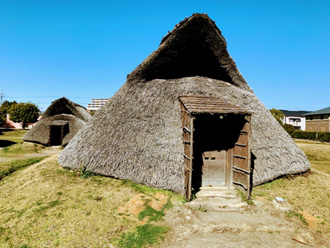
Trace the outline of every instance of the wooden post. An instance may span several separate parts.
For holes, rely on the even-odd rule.
[[[191,197],[192,185],[192,179],[193,161],[193,143],[194,125],[194,118],[195,117],[191,116],[190,121],[191,132],[190,139],[190,155],[189,172],[189,178],[188,189],[189,201]]]

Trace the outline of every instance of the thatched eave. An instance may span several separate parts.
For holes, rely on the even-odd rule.
[[[179,97],[185,95],[202,95],[221,99],[230,104],[244,107],[248,113],[252,112],[252,135],[251,146],[252,152],[255,157],[254,164],[253,184],[257,185],[277,176],[309,170],[310,166],[306,157],[266,108],[253,93],[222,81],[200,77],[191,77],[187,78],[169,80],[157,79],[141,83],[137,81],[123,86],[94,117],[72,140],[60,155],[59,162],[63,167],[78,170],[84,164],[86,169],[98,174],[124,179],[128,179],[151,186],[175,191],[180,193],[184,193],[183,172],[183,136]]]

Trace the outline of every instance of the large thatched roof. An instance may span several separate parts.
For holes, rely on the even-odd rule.
[[[303,172],[309,169],[310,165],[304,153],[298,148],[290,137],[253,93],[237,69],[235,64],[226,49],[226,43],[219,30],[215,25],[206,15],[196,14],[177,25],[173,31],[164,38],[158,50],[154,52],[128,76],[128,80],[120,89],[95,116],[71,141],[59,156],[59,162],[63,167],[76,170],[85,165],[91,172],[123,179],[129,179],[139,183],[184,193],[184,150],[182,124],[179,97],[186,95],[197,95],[210,96],[223,99],[227,103],[240,106],[252,113],[252,137],[251,144],[252,152],[255,157],[254,164],[253,184],[257,185],[285,174]]]
[[[196,14],[179,23],[176,27],[163,38],[159,47],[131,73],[128,76],[127,82],[134,82],[137,80],[145,80],[149,81],[156,78],[168,79],[179,78],[191,76],[201,76],[221,80],[248,90],[251,90],[237,68],[235,63],[228,53],[227,48],[227,44],[221,32],[210,18],[202,14]]]
[[[39,143],[45,145],[49,145],[49,126],[53,121],[60,120],[67,121],[69,124],[69,131],[63,139],[62,146],[68,145],[68,143],[80,129],[84,126],[87,121],[91,119],[91,116],[84,107],[73,102],[64,97],[53,101],[51,105],[47,108],[42,117],[34,127],[28,132],[24,135],[23,140],[29,142]]]

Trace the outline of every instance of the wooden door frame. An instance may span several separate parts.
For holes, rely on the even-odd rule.
[[[186,106],[185,103],[189,104],[189,100],[194,98],[194,96],[188,96],[188,99],[181,99],[185,96],[179,97],[181,109],[181,115],[183,132],[183,136],[190,139],[188,141],[183,137],[184,151],[184,177],[185,195],[188,200],[191,200],[192,186],[192,175],[194,155],[193,152],[194,148],[193,144],[194,140],[194,122],[197,115],[202,113],[212,115],[212,114],[227,115],[242,115],[248,124],[247,127],[247,131],[241,130],[240,138],[243,131],[248,134],[247,143],[247,153],[246,158],[247,166],[247,170],[237,167],[234,161],[234,148],[227,149],[227,159],[225,187],[233,187],[237,188],[250,197],[251,191],[251,158],[250,143],[252,127],[251,126],[251,113],[238,107],[225,103],[224,107],[218,102],[222,100],[214,98],[216,104],[219,103],[219,106],[211,106],[207,108],[209,103],[207,101],[211,99],[213,101],[211,97],[205,97],[197,96],[198,100],[201,101],[206,100],[203,104]],[[240,172],[243,176],[243,179],[239,180],[233,180],[236,178],[240,179],[238,175]],[[191,112],[187,107],[187,106],[192,108]],[[188,153],[187,149],[190,149]]]
[[[246,121],[245,126],[242,128],[247,130],[241,130],[241,133],[240,138],[241,138],[243,133],[247,135],[246,148],[246,158],[244,155],[244,159],[246,162],[246,169],[245,167],[243,168],[234,163],[234,157],[242,157],[240,156],[235,156],[234,151],[234,147],[232,150],[231,148],[232,156],[231,162],[232,172],[232,182],[233,186],[239,190],[249,198],[250,198],[251,194],[251,186],[252,188],[251,181],[252,172],[251,163],[251,147],[250,143],[251,139],[251,130],[252,132],[251,123],[251,114],[245,114],[244,117]],[[235,146],[238,145],[236,142]],[[244,179],[245,176],[245,181]]]
[[[184,155],[184,175],[185,179],[184,181],[185,191],[185,195],[188,200],[190,200],[192,192],[192,174],[193,152],[193,142],[194,122],[194,118],[191,113],[187,110],[183,104],[181,104],[181,114],[183,135]],[[187,149],[188,147],[189,151],[187,153]]]

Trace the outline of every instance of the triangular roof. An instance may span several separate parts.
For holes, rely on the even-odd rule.
[[[227,51],[227,44],[220,31],[212,20],[205,14],[195,14],[181,22],[170,32],[163,38],[158,49],[154,52],[133,71],[128,77],[128,81],[135,78],[139,78],[147,80],[158,79],[167,79],[180,78],[192,76],[201,76],[220,80],[248,90],[251,90],[237,68],[235,63]]]
[[[64,167],[79,171],[83,163],[87,169],[97,174],[132,180],[139,183],[183,193],[185,189],[184,180],[184,149],[181,106],[179,100],[181,96],[203,96],[216,99],[221,99],[234,109],[233,105],[243,109],[248,113],[253,112],[251,120],[252,126],[251,149],[253,156],[253,184],[257,185],[286,174],[306,172],[311,167],[306,157],[267,109],[254,94],[239,72],[234,62],[226,50],[226,43],[219,30],[208,16],[203,14],[196,14],[177,25],[172,32],[165,37],[159,47],[129,75],[126,82],[114,96],[96,113],[94,118],[75,136],[61,153],[59,157],[59,163]],[[221,108],[220,103],[213,106]]]
[[[87,121],[90,119],[90,115],[87,111],[87,109],[80,105],[71,101],[68,99],[64,97],[63,97],[53,101],[43,114],[41,118],[46,118],[52,116],[54,116],[60,114],[70,114],[75,116],[78,118],[82,119],[83,121]]]
[[[313,115],[326,114],[330,114],[330,107],[326,107],[328,108],[324,108],[313,112],[310,112],[303,115],[305,116]]]

